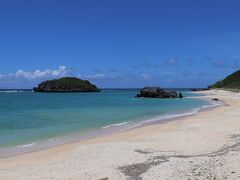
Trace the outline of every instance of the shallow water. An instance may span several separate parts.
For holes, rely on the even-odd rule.
[[[167,117],[172,114],[179,114],[189,112],[194,109],[209,105],[210,105],[210,102],[194,98],[172,99],[151,99],[137,98],[133,97],[137,94],[137,90],[104,90],[99,93],[38,93],[19,91],[0,92],[0,148],[19,146],[25,147],[34,145],[36,142],[48,139],[70,135],[77,133],[83,134],[90,131],[94,131],[100,129],[105,129],[118,126],[125,126],[129,123],[146,121],[147,120],[154,120],[154,118]],[[187,92],[182,92],[186,96],[196,96],[198,95]]]

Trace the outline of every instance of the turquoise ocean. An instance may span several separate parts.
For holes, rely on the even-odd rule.
[[[196,96],[201,96],[201,94],[194,94],[187,91],[182,91],[183,95],[188,97],[181,99],[157,99],[135,98],[139,90],[103,90],[98,93],[35,93],[31,91],[1,90],[0,93],[0,157],[10,149],[15,151],[22,149],[23,152],[28,149],[36,147],[41,148],[40,144],[47,146],[52,146],[49,144],[56,144],[66,143],[69,141],[76,141],[84,137],[90,137],[99,133],[114,131],[120,131],[139,126],[153,122],[160,122],[166,119],[193,114],[202,108],[206,108],[214,105],[210,101],[194,98]]]

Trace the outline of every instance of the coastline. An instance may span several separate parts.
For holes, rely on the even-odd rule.
[[[240,175],[239,169],[240,155],[239,151],[232,152],[230,148],[239,148],[238,140],[239,142],[240,122],[238,120],[239,114],[238,109],[240,106],[240,99],[239,94],[222,91],[205,91],[210,94],[203,98],[210,98],[216,97],[225,102],[226,105],[206,111],[202,111],[194,115],[180,118],[176,121],[169,121],[162,123],[147,125],[122,132],[117,132],[106,136],[95,138],[80,142],[76,142],[16,156],[0,159],[0,179],[24,179],[34,177],[39,179],[50,178],[62,179],[70,178],[75,179],[79,178],[86,179],[98,179],[106,177],[113,179],[123,179],[136,177],[140,177],[144,179],[156,179],[160,177],[167,178],[171,177],[181,179],[193,178],[220,177],[226,176],[229,178],[237,179]],[[218,152],[226,151],[226,154],[220,154],[218,157]],[[224,160],[225,164],[219,165]],[[202,168],[207,165],[207,169]]]
[[[84,133],[80,132],[81,133],[76,133],[65,136],[61,136],[53,138],[38,141],[5,148],[0,148],[0,159],[31,153],[64,145],[88,141],[96,138],[109,136],[113,134],[129,131],[138,128],[142,128],[146,126],[152,125],[156,125],[166,123],[184,118],[186,117],[193,116],[198,113],[203,111],[207,111],[217,107],[221,106],[225,103],[221,101],[213,101],[206,97],[203,93],[203,96],[196,96],[186,97],[184,98],[197,99],[201,99],[207,101],[209,101],[209,105],[204,105],[200,107],[191,109],[190,110],[174,113],[169,113],[157,116],[150,117],[135,121],[130,121],[114,124],[110,124],[106,126],[88,131]],[[196,94],[201,94],[198,92],[192,92]]]

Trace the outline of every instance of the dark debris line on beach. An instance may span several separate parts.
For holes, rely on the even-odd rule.
[[[150,158],[145,162],[128,165],[119,167],[119,170],[126,176],[133,180],[142,180],[142,179],[141,175],[147,172],[150,168],[162,164],[160,163],[164,163],[170,161],[171,158],[185,158],[204,157],[215,158],[213,157],[223,156],[230,152],[236,151],[240,151],[240,134],[236,134],[229,137],[235,140],[235,143],[231,145],[227,146],[225,146],[216,151],[209,153],[194,155],[162,155],[154,156]],[[135,152],[140,153],[145,155],[155,153],[153,152],[141,150],[135,150]]]
[[[119,168],[123,174],[129,177],[133,180],[140,180],[143,178],[139,177],[144,173],[148,171],[151,167],[158,165],[165,162],[169,161],[169,159],[163,156],[156,156],[152,159],[149,159],[147,162],[134,164],[130,165],[123,166]]]

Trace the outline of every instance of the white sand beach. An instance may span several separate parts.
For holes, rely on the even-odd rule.
[[[200,112],[195,115],[182,118],[177,120],[155,125],[151,125],[130,130],[125,132],[117,133],[81,142],[63,145],[57,147],[21,155],[0,159],[0,179],[89,179],[158,179],[183,180],[192,179],[240,179],[240,94],[218,90],[212,90],[204,92],[210,95],[203,97],[208,99],[217,98],[224,101],[226,105],[206,111]]]

